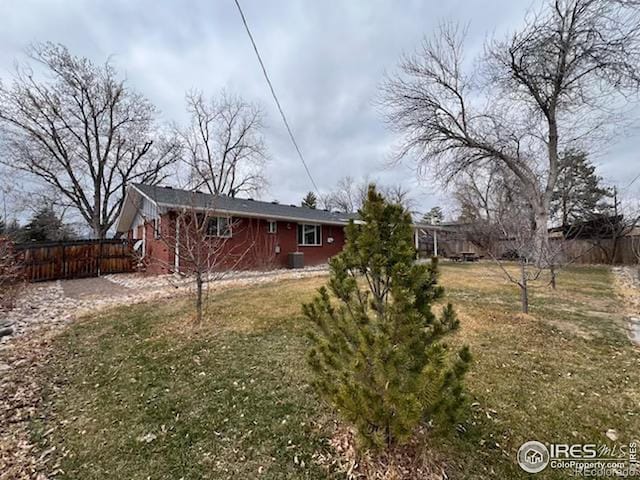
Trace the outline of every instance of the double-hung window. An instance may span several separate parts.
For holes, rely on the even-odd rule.
[[[227,217],[210,217],[207,221],[207,236],[228,238],[232,236],[231,227],[231,219]]]
[[[269,234],[273,234],[277,233],[277,223],[278,222],[269,220],[268,222],[267,220],[267,231]]]
[[[321,226],[312,224],[298,224],[298,228],[297,232],[298,238],[298,245],[305,246],[320,246],[322,242],[321,241]]]

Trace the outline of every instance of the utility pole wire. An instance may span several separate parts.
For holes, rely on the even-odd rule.
[[[282,107],[279,101],[260,54],[255,41],[250,30],[244,14],[238,0],[234,0],[251,43],[255,52],[265,78],[278,109],[287,131],[300,159],[309,178],[318,196],[320,193],[316,183],[314,180],[292,131],[286,117]]]
[[[635,176],[624,189],[626,189],[630,187],[640,178],[640,174],[639,174]]]

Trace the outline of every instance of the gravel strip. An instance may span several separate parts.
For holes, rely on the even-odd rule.
[[[628,330],[628,334],[630,339],[636,346],[640,347],[640,267],[622,266],[618,267],[614,267],[613,271],[621,288],[620,289],[625,299],[628,314],[626,315]]]
[[[123,274],[106,275],[102,277],[127,288],[138,290],[153,290],[166,288],[187,287],[193,284],[193,278],[180,276],[171,274],[147,276],[137,273]],[[225,273],[222,279],[214,280],[215,283],[235,280],[260,279],[271,279],[275,280],[287,278],[302,278],[327,273],[328,269],[327,265],[321,265],[298,270],[284,269],[279,269],[267,271],[241,271]]]

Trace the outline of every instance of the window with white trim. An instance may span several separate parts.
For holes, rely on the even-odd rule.
[[[231,227],[231,219],[227,217],[210,217],[207,221],[207,234],[208,236],[228,238],[232,236]]]
[[[321,225],[309,224],[298,224],[297,230],[298,238],[298,245],[303,246],[320,246],[322,242],[321,241]]]
[[[267,220],[267,230],[269,234],[273,234],[277,233],[277,223],[278,222],[269,220],[268,222]]]

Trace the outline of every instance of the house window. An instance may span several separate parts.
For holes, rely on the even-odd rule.
[[[269,234],[275,234],[277,231],[277,222],[275,221],[268,221],[267,224],[267,229]]]
[[[161,219],[162,218],[158,217],[153,219],[153,226],[154,238],[158,240],[161,236]]]
[[[321,246],[321,225],[305,224],[298,224],[298,245],[305,246]]]
[[[231,227],[231,222],[230,218],[226,217],[210,217],[207,221],[207,234],[208,236],[228,238],[232,236]]]

